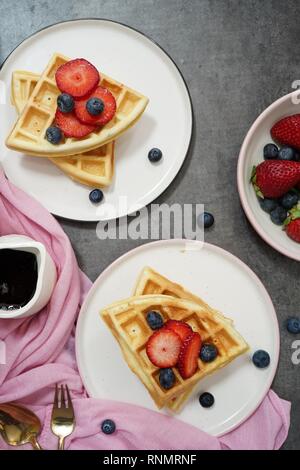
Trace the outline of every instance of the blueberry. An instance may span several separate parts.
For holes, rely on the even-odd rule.
[[[278,148],[275,144],[271,143],[265,145],[263,151],[264,159],[276,159],[278,156]]]
[[[114,433],[116,429],[116,426],[113,420],[109,419],[105,419],[101,424],[101,428],[102,432],[108,435]]]
[[[162,156],[162,151],[160,149],[156,148],[152,148],[149,152],[148,154],[148,158],[153,164],[153,162],[157,162],[161,160]]]
[[[275,209],[278,207],[278,203],[275,199],[263,198],[259,197],[258,199],[261,207],[265,212],[270,213]]]
[[[300,318],[294,317],[292,317],[288,319],[286,325],[288,331],[293,334],[297,334],[300,333]]]
[[[103,199],[104,196],[102,191],[99,189],[95,189],[91,191],[89,195],[89,198],[92,203],[100,203]]]
[[[283,160],[291,161],[295,159],[294,158],[295,153],[293,148],[289,147],[282,147],[279,151],[278,155],[278,159]]]
[[[272,210],[270,214],[272,222],[277,225],[282,225],[285,220],[287,217],[287,212],[283,207],[279,206]]]
[[[290,191],[281,197],[279,203],[280,201],[280,205],[285,209],[289,210],[293,207],[298,203],[299,197],[297,193],[292,191]]]
[[[200,214],[198,218],[198,225],[201,226],[203,225],[205,229],[207,229],[211,227],[214,223],[214,217],[211,213],[207,212],[204,212]]]
[[[46,139],[51,143],[56,145],[59,144],[62,139],[62,134],[61,129],[55,126],[50,126],[46,131]]]
[[[170,368],[164,368],[166,369],[161,369],[159,375],[159,380],[160,384],[164,389],[168,389],[172,388],[175,382],[175,375],[172,369]]]
[[[255,366],[259,368],[265,368],[269,366],[270,362],[270,357],[268,353],[266,351],[262,350],[257,350],[253,355],[252,360]]]
[[[199,401],[202,407],[207,408],[211,407],[214,403],[214,398],[212,394],[208,392],[205,392],[201,394],[199,398]]]
[[[151,329],[154,330],[160,329],[163,325],[163,319],[159,312],[153,311],[149,311],[146,316],[147,322]]]
[[[211,362],[217,357],[218,353],[218,351],[215,345],[213,344],[208,343],[204,343],[201,348],[199,356],[202,361],[205,362]]]
[[[103,112],[104,108],[104,104],[102,100],[98,98],[94,97],[89,99],[86,104],[86,108],[89,114],[90,114],[93,116],[97,116],[101,114]]]
[[[68,113],[73,111],[74,107],[74,100],[72,96],[66,93],[62,93],[64,94],[60,94],[57,99],[57,105],[59,109],[62,113]]]

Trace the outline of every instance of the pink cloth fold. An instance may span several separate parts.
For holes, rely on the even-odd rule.
[[[56,449],[57,440],[50,430],[50,419],[55,382],[68,383],[74,400],[77,424],[74,433],[66,440],[66,449],[79,449],[131,450],[140,449],[154,450],[247,449],[279,449],[288,435],[290,412],[290,403],[279,398],[274,392],[270,391],[254,414],[235,430],[219,438],[211,436],[174,418],[139,407],[122,403],[90,398],[87,395],[77,369],[74,346],[74,325],[81,303],[91,284],[87,277],[80,271],[69,240],[57,221],[35,200],[7,181],[4,174],[0,171],[0,235],[15,234],[23,234],[43,243],[56,263],[58,278],[50,303],[38,314],[30,318],[15,320],[0,320],[0,340],[5,341],[7,356],[5,365],[0,364],[0,402],[17,401],[29,407],[38,414],[43,424],[43,429],[39,440],[44,449]],[[114,419],[117,429],[113,435],[106,435],[101,432],[101,422],[107,418]],[[31,446],[16,448],[8,447],[0,438],[0,449],[25,449]]]

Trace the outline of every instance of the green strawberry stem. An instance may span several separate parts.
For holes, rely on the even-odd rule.
[[[300,218],[300,209],[297,207],[294,208],[290,211],[292,219],[292,220],[296,220],[296,219]]]
[[[256,183],[256,168],[255,164],[252,168],[251,174],[250,183],[252,183],[254,190],[258,198],[264,199],[264,196],[259,187]]]
[[[256,167],[257,166],[253,165],[251,173],[250,182],[256,182]]]
[[[283,224],[283,228],[285,229],[289,224],[292,220],[296,220],[296,219],[300,218],[300,209],[296,206],[292,209],[291,209],[288,216],[285,220]]]

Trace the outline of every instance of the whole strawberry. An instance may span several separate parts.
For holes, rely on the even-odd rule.
[[[294,147],[300,149],[300,114],[293,114],[295,115],[288,116],[280,120],[273,126],[271,130],[271,134],[272,138],[280,144],[289,146]]]
[[[261,163],[256,167],[254,167],[251,179],[257,194],[269,198],[276,198],[280,197],[294,187],[300,182],[300,162],[279,160],[269,160]]]
[[[290,215],[287,219],[285,223],[286,232],[289,237],[293,240],[298,243],[300,243],[300,209],[296,209],[291,211]]]

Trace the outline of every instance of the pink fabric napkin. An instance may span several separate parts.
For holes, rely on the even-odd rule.
[[[23,234],[43,243],[57,265],[58,279],[50,302],[39,314],[27,319],[13,320],[0,320],[0,340],[5,341],[7,353],[7,365],[0,365],[0,402],[17,401],[29,407],[38,414],[43,424],[43,429],[39,440],[44,449],[56,449],[57,440],[50,430],[50,419],[55,383],[68,383],[74,400],[77,424],[74,433],[66,440],[66,449],[77,449],[131,450],[140,449],[154,450],[239,449],[279,449],[287,437],[289,427],[290,403],[280,399],[274,392],[270,391],[256,412],[238,428],[220,438],[213,437],[176,419],[139,407],[122,403],[89,398],[85,391],[77,369],[74,348],[74,325],[81,303],[91,284],[84,274],[79,270],[70,242],[58,223],[39,203],[7,181],[4,175],[0,170],[0,235]],[[107,418],[114,420],[116,424],[116,433],[107,436],[101,432],[101,422]],[[0,449],[16,449],[7,446],[0,437]],[[30,446],[24,446],[17,449],[31,448]]]

